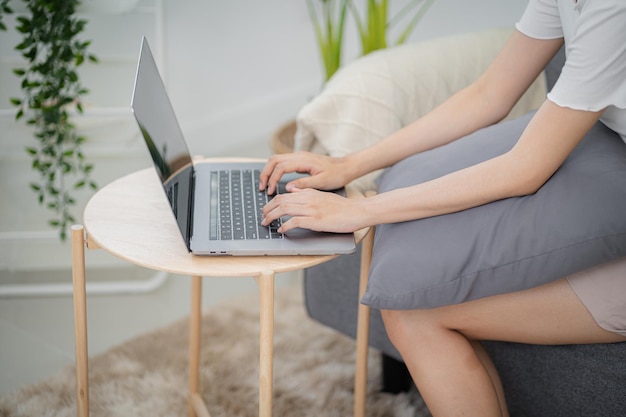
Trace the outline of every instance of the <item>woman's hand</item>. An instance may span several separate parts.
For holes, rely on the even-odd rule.
[[[334,193],[315,190],[310,188],[304,189],[292,187],[292,192],[278,195],[271,200],[264,208],[262,225],[266,226],[276,219],[285,216],[291,216],[289,220],[285,221],[278,232],[285,233],[294,228],[302,228],[317,231],[344,233],[356,231],[365,226],[362,220],[363,209],[362,202],[367,199],[349,199]]]
[[[277,184],[283,175],[289,173],[305,173],[311,175],[289,182],[286,187],[289,192],[294,188],[304,189],[307,188],[313,188],[323,190],[332,190],[340,188],[344,186],[353,179],[348,173],[353,170],[346,158],[338,158],[301,151],[294,153],[275,155],[270,158],[261,173],[260,178],[259,191],[267,190],[267,193],[271,195],[275,192]]]

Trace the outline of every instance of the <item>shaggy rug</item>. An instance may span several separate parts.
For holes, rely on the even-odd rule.
[[[304,309],[300,288],[277,288],[275,298],[274,391],[273,416],[290,416],[343,417],[352,415],[355,353],[355,341],[310,320]],[[92,417],[127,416],[186,416],[188,335],[188,320],[180,320],[164,328],[138,337],[90,359],[90,411]],[[245,417],[258,415],[258,298],[253,294],[212,307],[204,312],[202,326],[201,391],[212,417]],[[68,367],[52,377],[0,397],[0,417],[37,416],[76,416],[74,367]],[[430,415],[416,391],[394,395],[380,392],[380,364],[378,352],[370,351],[368,376],[367,417],[425,417]]]

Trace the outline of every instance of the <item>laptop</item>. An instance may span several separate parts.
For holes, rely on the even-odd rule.
[[[261,225],[262,207],[273,197],[258,191],[258,177],[265,163],[261,162],[214,163],[193,161],[179,125],[146,38],[143,36],[132,97],[131,107],[150,154],[184,241],[191,253],[199,255],[327,255],[351,253],[356,250],[354,233],[323,233],[300,229],[281,234],[277,232],[282,219],[267,227]],[[285,192],[285,183],[293,178],[290,174],[282,179],[277,192]]]

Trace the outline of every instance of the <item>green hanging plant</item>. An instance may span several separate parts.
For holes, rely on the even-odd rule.
[[[76,202],[72,192],[85,187],[96,189],[97,185],[90,176],[94,166],[87,161],[81,147],[87,139],[79,134],[70,117],[72,112],[83,113],[81,97],[89,92],[80,83],[77,70],[85,61],[97,62],[97,58],[88,52],[89,42],[78,39],[87,22],[74,16],[79,0],[25,0],[28,14],[18,16],[16,29],[22,36],[22,40],[15,48],[28,63],[25,67],[14,69],[13,73],[21,79],[22,98],[11,98],[11,103],[17,107],[16,120],[25,118],[28,125],[33,127],[38,146],[27,147],[26,151],[32,157],[32,168],[39,173],[39,182],[29,184],[37,195],[39,203],[53,212],[54,216],[48,223],[53,227],[58,228],[61,241],[66,239],[68,227],[76,220],[69,210]],[[8,0],[0,0],[0,13],[11,13],[7,5]],[[0,14],[0,28],[5,28]]]
[[[6,25],[3,21],[3,17],[13,12],[13,10],[8,6],[9,0],[0,0],[0,31],[6,31]]]

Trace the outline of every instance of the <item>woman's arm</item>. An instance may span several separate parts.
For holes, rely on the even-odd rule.
[[[546,40],[532,39],[516,30],[486,71],[477,81],[454,95],[428,114],[371,147],[360,152],[341,158],[332,158],[302,152],[271,157],[261,175],[260,189],[273,193],[276,184],[286,172],[305,172],[312,176],[292,182],[288,187],[328,189],[336,188],[377,169],[388,167],[411,155],[446,144],[486,126],[493,124],[504,118],[546,65],[562,44],[562,39]]]
[[[597,121],[602,113],[577,110],[558,106],[547,99],[530,122],[517,143],[509,152],[484,162],[421,184],[380,194],[361,202],[362,225],[398,222],[455,212],[505,198],[531,194],[537,191],[554,173],[573,149]]]
[[[511,37],[483,75],[475,82],[451,97],[428,114],[371,147],[353,155],[348,156],[349,164],[360,167],[355,178],[377,169],[389,167],[408,156],[444,145],[480,129],[498,122],[504,118],[544,68],[562,44],[562,39],[544,40],[533,39],[515,30]]]
[[[527,126],[518,142],[509,152],[481,163],[424,183],[379,194],[373,197],[364,199],[349,199],[311,189],[294,189],[292,193],[277,196],[264,209],[264,225],[279,217],[289,215],[294,217],[284,223],[280,231],[285,232],[297,226],[320,231],[343,232],[354,231],[367,226],[386,223],[393,223],[429,217],[459,211],[509,197],[532,194],[545,183],[599,118],[602,112],[590,112],[561,107],[546,100]]]

